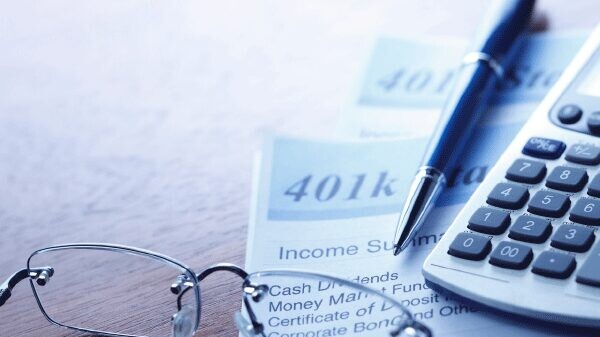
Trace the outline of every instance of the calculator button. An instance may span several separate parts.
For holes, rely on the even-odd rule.
[[[587,172],[583,169],[564,166],[559,166],[554,168],[547,178],[546,183],[547,187],[563,191],[573,192],[577,192],[583,189],[588,180]]]
[[[592,180],[588,186],[588,191],[587,193],[592,196],[599,197],[600,197],[600,174],[597,174]]]
[[[492,264],[499,267],[513,269],[524,269],[529,265],[533,257],[533,254],[531,248],[523,244],[505,241],[501,241],[493,251],[489,261]]]
[[[559,109],[558,114],[558,118],[562,124],[573,124],[580,120],[581,116],[582,116],[583,112],[578,106],[571,104],[563,106]]]
[[[584,144],[577,144],[570,147],[565,156],[565,160],[572,162],[587,165],[595,165],[600,164],[600,148],[592,145]]]
[[[551,242],[551,246],[560,249],[576,252],[585,252],[590,248],[594,240],[593,230],[586,227],[575,225],[561,225],[552,237]]]
[[[521,153],[531,156],[546,159],[556,159],[560,157],[565,150],[566,146],[563,142],[555,140],[545,138],[537,137],[533,137],[528,140]]]
[[[600,286],[600,245],[597,244],[579,270],[576,277],[576,282],[589,285],[596,286]]]
[[[515,210],[523,207],[529,198],[529,194],[528,189],[524,187],[519,185],[508,183],[498,183],[494,188],[488,196],[487,199],[487,203],[493,206]]]
[[[534,243],[542,243],[546,241],[552,232],[552,227],[549,220],[535,216],[523,215],[519,217],[511,227],[508,236],[512,239]]]
[[[510,224],[510,216],[507,212],[500,210],[487,207],[481,207],[471,217],[467,227],[472,230],[483,233],[496,235],[504,232]]]
[[[448,254],[461,258],[472,260],[483,260],[488,255],[491,250],[491,245],[490,238],[475,234],[463,232],[464,233],[459,233],[450,246],[448,252]]]
[[[570,207],[570,200],[568,196],[554,191],[538,191],[532,198],[528,207],[528,212],[539,215],[558,218],[563,216]]]
[[[595,199],[587,198],[582,198],[577,201],[575,205],[572,209],[570,215],[570,220],[583,224],[596,226],[600,226],[600,201]]]
[[[600,135],[600,111],[597,111],[590,114],[587,121],[587,125],[592,134],[596,135]]]
[[[508,170],[506,174],[506,178],[513,181],[530,184],[536,184],[542,181],[542,180],[546,174],[547,169],[544,163],[536,161],[524,159],[517,159],[511,166]]]
[[[548,277],[563,279],[569,278],[576,266],[576,262],[573,256],[563,253],[551,251],[543,251],[536,259],[532,267],[532,272],[536,274]]]

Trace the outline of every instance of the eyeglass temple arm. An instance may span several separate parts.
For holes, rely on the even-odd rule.
[[[54,274],[54,269],[51,267],[41,267],[43,268],[23,269],[16,272],[3,283],[0,287],[0,307],[11,297],[12,289],[21,281],[27,278],[35,279],[37,284],[41,286],[44,286]]]
[[[0,307],[11,297],[11,292],[14,287],[21,281],[29,277],[29,269],[23,269],[16,272],[7,279],[0,287]]]

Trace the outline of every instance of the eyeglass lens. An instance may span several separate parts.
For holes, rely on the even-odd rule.
[[[91,249],[72,249],[43,250],[32,257],[29,263],[30,268],[45,266],[51,267],[53,272],[47,281],[33,280],[34,290],[43,309],[49,318],[59,324],[80,329],[137,336],[163,337],[172,335],[172,323],[173,315],[179,312],[177,304],[178,296],[171,291],[171,284],[179,284],[180,289],[186,287],[186,281],[193,280],[185,269],[162,259],[119,251]],[[193,317],[179,317],[177,321],[187,324],[179,329],[195,329],[197,306],[196,286],[193,291],[186,291],[182,297],[183,314]]]

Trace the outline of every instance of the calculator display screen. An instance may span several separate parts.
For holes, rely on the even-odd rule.
[[[577,93],[590,96],[600,96],[600,59],[596,58],[596,62],[584,72],[588,72],[584,76],[578,88]]]

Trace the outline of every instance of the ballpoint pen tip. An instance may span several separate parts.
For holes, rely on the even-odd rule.
[[[399,254],[402,250],[401,245],[397,244],[396,244],[394,248],[393,255],[394,253],[394,256],[400,255]]]

